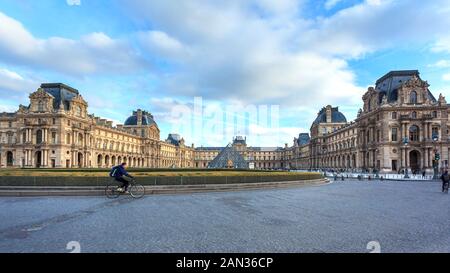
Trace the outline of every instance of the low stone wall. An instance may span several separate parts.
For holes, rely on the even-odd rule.
[[[323,177],[319,174],[304,174],[300,175],[280,175],[258,176],[175,176],[157,176],[137,177],[136,179],[139,184],[151,186],[168,185],[192,185],[215,184],[253,183],[287,181],[296,181],[318,179]],[[58,177],[6,176],[0,176],[0,186],[104,186],[113,178],[107,177]]]

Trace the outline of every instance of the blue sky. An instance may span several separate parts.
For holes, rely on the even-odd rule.
[[[361,97],[370,85],[390,70],[419,69],[422,78],[428,81],[435,96],[450,95],[450,0],[421,1],[417,0],[233,0],[225,1],[185,0],[169,1],[123,0],[1,0],[0,5],[0,111],[16,111],[19,104],[28,104],[28,95],[37,89],[42,82],[63,82],[78,89],[89,104],[89,112],[121,124],[135,108],[145,109],[153,113],[161,131],[161,139],[173,132],[181,133],[188,143],[194,143],[198,146],[224,145],[236,134],[247,135],[249,144],[255,146],[283,146],[300,133],[309,131],[309,127],[320,108],[328,104],[339,107],[349,120],[353,119],[361,105]],[[202,114],[193,111],[200,97],[202,104]]]

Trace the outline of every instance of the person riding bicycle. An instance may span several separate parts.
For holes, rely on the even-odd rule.
[[[444,192],[445,186],[445,184],[450,182],[450,176],[447,170],[444,170],[446,171],[442,174],[441,179],[443,183],[442,186],[442,192]]]
[[[113,167],[110,173],[111,178],[112,177],[114,177],[115,180],[123,184],[119,187],[118,191],[128,193],[129,182],[127,178],[125,177],[134,178],[134,177],[129,174],[128,173],[125,169],[126,165],[126,163],[121,163],[120,165]]]

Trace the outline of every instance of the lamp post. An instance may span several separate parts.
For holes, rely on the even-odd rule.
[[[405,149],[405,162],[407,158],[407,156],[408,139],[406,136],[403,141],[403,142]],[[408,165],[406,161],[405,163],[405,173],[404,177],[405,179],[409,178],[408,171]]]
[[[438,138],[435,134],[435,136],[433,136],[433,143],[435,155],[434,154],[433,167],[433,179],[438,179],[438,171],[440,155],[438,152],[437,147],[436,149],[436,144],[438,140]]]

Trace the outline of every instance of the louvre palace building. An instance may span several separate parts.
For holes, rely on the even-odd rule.
[[[362,97],[362,105],[355,120],[349,122],[339,108],[328,105],[320,110],[308,133],[304,132],[295,138],[292,145],[286,144],[282,147],[252,147],[247,145],[245,137],[237,136],[225,147],[197,147],[185,144],[185,140],[178,134],[171,134],[164,140],[160,140],[160,130],[151,113],[138,109],[120,125],[113,126],[112,122],[88,113],[88,104],[76,89],[60,83],[43,84],[29,96],[29,106],[20,105],[17,111],[12,113],[0,113],[0,167],[33,168],[107,168],[125,161],[130,167],[143,168],[244,168],[267,169],[326,169],[358,171],[379,171],[383,173],[396,173],[403,171],[432,173],[434,167],[442,169],[448,166],[450,147],[448,140],[449,106],[441,94],[437,99],[429,89],[429,84],[420,78],[418,70],[404,71],[392,71],[377,80],[374,87],[370,87]]]

